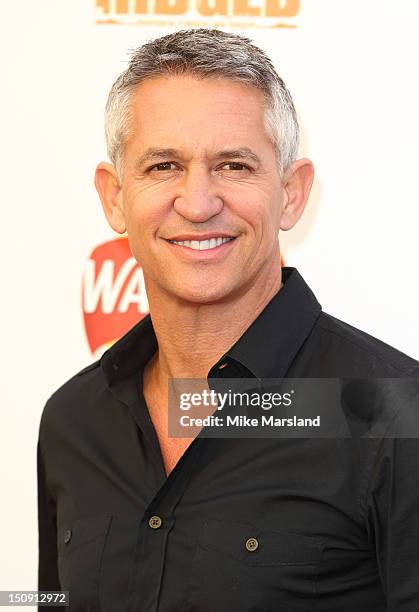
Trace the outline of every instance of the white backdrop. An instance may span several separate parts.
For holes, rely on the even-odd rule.
[[[97,162],[106,158],[103,133],[103,109],[108,91],[117,74],[125,68],[129,50],[154,37],[191,24],[181,20],[176,24],[96,24],[95,3],[88,0],[17,0],[0,2],[1,87],[1,179],[3,233],[1,243],[2,279],[1,475],[3,489],[0,528],[0,589],[36,589],[37,561],[36,471],[35,456],[39,418],[46,400],[59,385],[94,359],[86,338],[81,299],[82,274],[92,249],[117,237],[107,224],[92,179]],[[366,331],[419,359],[418,237],[419,203],[417,188],[419,91],[417,75],[419,3],[415,0],[302,0],[297,16],[285,21],[291,28],[267,28],[257,18],[249,29],[226,22],[224,28],[248,35],[270,54],[294,97],[303,132],[301,155],[311,157],[318,173],[307,210],[295,230],[280,236],[286,263],[297,267],[315,292],[325,311]],[[249,5],[258,6],[258,0],[249,0]]]

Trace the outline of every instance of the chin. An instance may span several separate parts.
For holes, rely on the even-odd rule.
[[[173,292],[177,295],[178,299],[187,302],[199,304],[210,304],[227,300],[231,294],[233,289],[232,287],[227,287],[225,284],[211,287],[206,286],[203,280],[199,286],[191,287],[187,287],[183,286],[175,289]]]

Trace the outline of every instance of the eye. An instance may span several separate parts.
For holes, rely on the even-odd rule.
[[[168,162],[161,162],[152,166],[147,170],[149,171],[153,170],[162,171],[166,171],[171,169],[170,166],[175,164],[172,162],[166,161]]]
[[[236,172],[246,170],[251,171],[250,167],[244,164],[237,162],[228,162],[224,164],[223,164],[222,168],[228,166],[232,167],[229,169],[232,170]]]

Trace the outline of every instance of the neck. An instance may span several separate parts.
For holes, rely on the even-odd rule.
[[[148,380],[159,387],[163,383],[167,383],[167,378],[206,378],[209,370],[242,335],[283,285],[280,266],[264,283],[255,283],[253,288],[233,301],[205,304],[182,302],[158,291],[155,291],[153,285],[147,284],[150,313],[159,348],[146,367]]]

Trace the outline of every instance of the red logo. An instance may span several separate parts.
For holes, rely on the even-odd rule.
[[[93,354],[98,358],[115,342],[137,323],[147,315],[149,306],[145,289],[142,269],[131,253],[128,239],[124,237],[114,239],[95,248],[86,262],[83,274],[82,289],[82,306],[86,333],[89,346]]]

